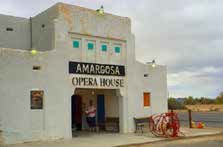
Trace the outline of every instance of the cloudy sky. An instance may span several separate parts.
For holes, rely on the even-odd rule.
[[[197,97],[206,96],[214,98],[223,90],[223,0],[137,0],[139,1],[133,0],[0,0],[0,13],[5,14],[26,17],[33,16],[51,6],[57,2],[64,2],[94,9],[99,8],[101,4],[103,4],[106,12],[113,13],[118,15],[130,17],[132,21],[132,30],[136,37],[136,50],[137,60],[143,61],[143,62],[155,59],[158,64],[168,65],[168,87],[170,96],[180,97],[192,95]]]

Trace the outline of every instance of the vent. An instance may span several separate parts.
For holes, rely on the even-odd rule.
[[[41,70],[41,66],[35,66],[37,65],[33,66],[33,70]]]
[[[7,26],[6,31],[13,31],[13,28],[8,27]]]
[[[148,74],[144,74],[144,77],[148,77],[149,75]]]

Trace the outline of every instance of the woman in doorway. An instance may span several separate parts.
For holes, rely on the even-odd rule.
[[[89,102],[89,106],[85,112],[86,112],[87,118],[87,122],[90,129],[90,131],[96,131],[96,109],[94,105],[93,106],[93,102],[91,99]]]

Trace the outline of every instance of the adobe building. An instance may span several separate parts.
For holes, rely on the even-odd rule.
[[[3,143],[8,144],[29,141],[54,139],[63,138],[72,138],[73,111],[74,107],[78,110],[81,115],[81,126],[83,131],[87,129],[84,111],[88,105],[89,100],[93,100],[97,110],[97,124],[103,124],[106,128],[106,118],[112,118],[118,122],[117,130],[121,133],[134,132],[135,126],[133,117],[147,117],[153,114],[167,112],[167,90],[166,67],[158,65],[154,68],[149,64],[144,64],[135,60],[135,41],[134,36],[131,31],[131,22],[129,18],[117,16],[106,13],[102,14],[98,11],[62,3],[58,3],[52,7],[32,18],[24,18],[2,15],[0,15],[0,127]]]

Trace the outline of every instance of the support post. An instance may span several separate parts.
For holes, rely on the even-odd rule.
[[[174,119],[173,118],[173,112],[174,114],[172,107],[171,109],[171,123],[173,124]]]
[[[191,110],[189,108],[188,112],[189,122],[189,128],[192,128],[192,119]]]

